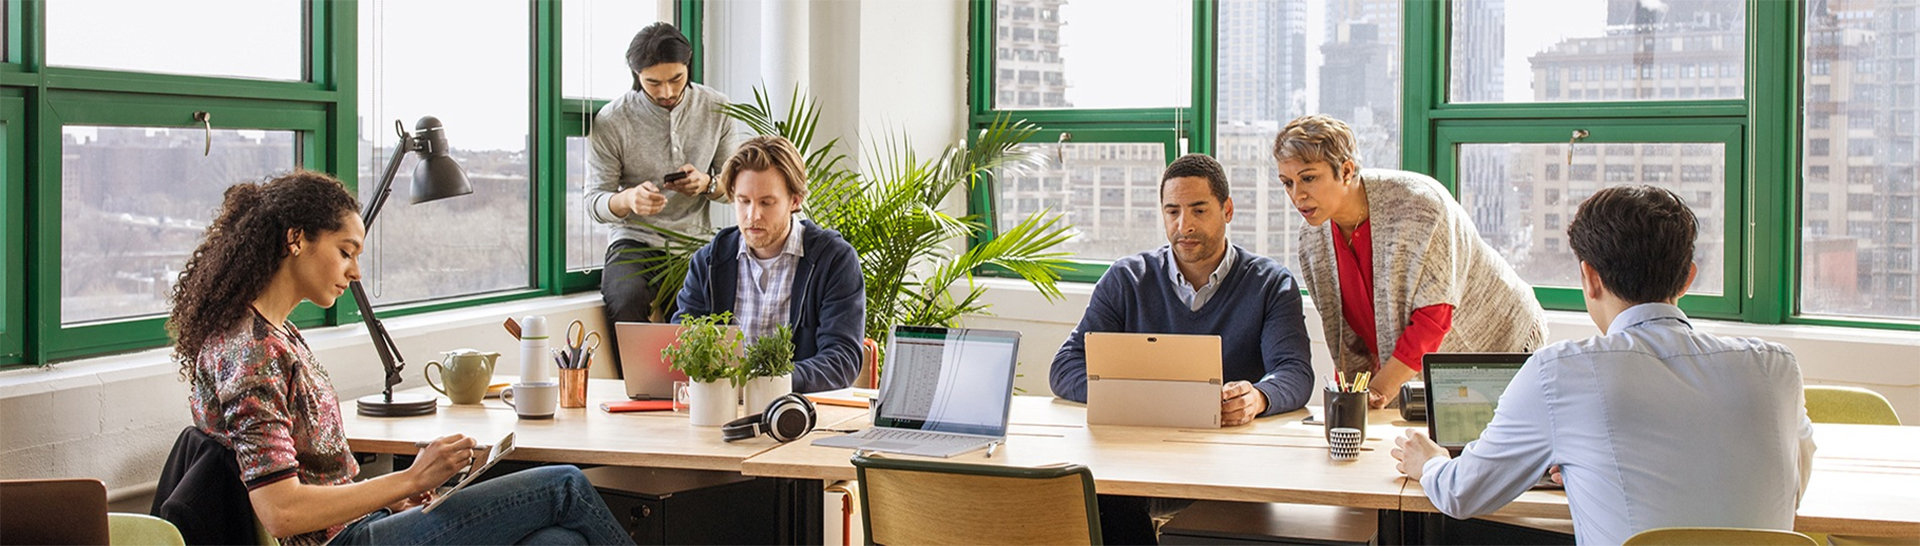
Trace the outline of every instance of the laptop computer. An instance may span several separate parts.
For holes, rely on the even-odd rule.
[[[1426,387],[1426,406],[1429,437],[1446,449],[1453,457],[1458,457],[1467,445],[1478,438],[1492,419],[1500,397],[1530,355],[1526,353],[1430,353],[1423,358],[1423,376]]]
[[[687,375],[670,369],[660,352],[676,342],[682,327],[676,324],[625,322],[618,322],[614,324],[620,364],[629,398],[637,400],[669,400],[673,398],[672,386],[675,381],[687,381]]]
[[[1085,353],[1087,377],[1087,424],[1196,428],[1219,428],[1221,415],[1222,359],[1220,336],[1214,335],[1193,335],[1092,332],[1085,334]]]
[[[1017,331],[896,326],[888,343],[879,397],[872,405],[873,427],[852,434],[815,439],[811,445],[851,448],[934,457],[949,457],[1004,441],[1007,429],[1019,338]]]

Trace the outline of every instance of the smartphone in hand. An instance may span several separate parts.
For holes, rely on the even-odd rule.
[[[683,180],[688,177],[689,173],[685,171],[674,171],[663,176],[662,179],[663,184],[674,184]]]

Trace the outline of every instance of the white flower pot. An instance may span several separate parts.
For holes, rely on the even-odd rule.
[[[720,426],[736,418],[738,393],[731,383],[725,380],[708,382],[693,382],[688,388],[689,393],[688,407],[690,423],[695,426]]]
[[[750,414],[763,413],[775,399],[793,392],[791,374],[773,377],[758,377],[749,380],[744,388],[744,411]]]

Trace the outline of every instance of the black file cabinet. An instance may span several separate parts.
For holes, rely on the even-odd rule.
[[[771,544],[778,541],[779,509],[775,480],[750,478],[730,472],[601,466],[582,471],[599,492],[612,513],[637,544]]]

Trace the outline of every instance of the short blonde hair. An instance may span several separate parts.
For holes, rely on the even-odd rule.
[[[805,197],[807,188],[806,167],[799,151],[791,142],[780,136],[767,135],[751,138],[741,145],[725,164],[717,182],[721,191],[730,197],[734,192],[734,183],[738,174],[744,171],[762,172],[770,170],[776,171],[785,179],[788,190],[796,197]]]
[[[1321,114],[1314,114],[1297,118],[1288,123],[1276,137],[1273,149],[1275,162],[1297,160],[1305,163],[1326,162],[1340,177],[1351,173],[1341,172],[1345,163],[1351,161],[1357,170],[1361,159],[1357,151],[1357,143],[1350,127],[1343,121]]]

